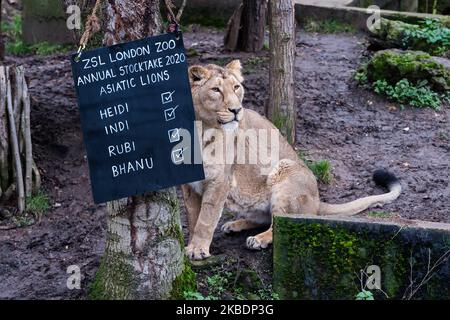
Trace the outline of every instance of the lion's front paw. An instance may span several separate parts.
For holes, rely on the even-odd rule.
[[[261,237],[257,235],[258,236],[251,236],[247,238],[246,243],[248,249],[257,250],[263,249],[267,248],[270,243],[272,243],[272,239],[266,239],[265,237]]]
[[[185,248],[186,254],[190,260],[202,260],[207,258],[211,256],[208,248],[203,248],[199,246],[189,245]]]

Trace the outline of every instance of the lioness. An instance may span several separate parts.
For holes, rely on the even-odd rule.
[[[204,181],[183,185],[182,190],[187,212],[190,235],[190,239],[186,251],[189,259],[200,260],[210,256],[209,248],[216,228],[224,207],[241,216],[237,220],[225,223],[222,227],[223,233],[237,232],[263,226],[270,226],[267,231],[247,238],[246,245],[251,249],[265,248],[272,243],[272,215],[281,214],[354,215],[376,204],[388,203],[396,199],[401,193],[401,186],[397,178],[387,171],[378,170],[373,174],[376,183],[389,189],[388,193],[363,198],[343,204],[327,204],[320,201],[316,179],[314,175],[298,156],[282,135],[277,132],[279,152],[279,161],[270,167],[270,174],[261,174],[264,165],[259,162],[255,164],[221,163],[210,161],[211,153],[204,150],[226,139],[232,148],[236,147],[236,138],[247,129],[256,129],[277,130],[272,123],[254,111],[242,107],[244,92],[240,60],[235,60],[224,67],[210,64],[205,66],[195,65],[189,68],[189,76],[196,117],[203,125],[202,143],[205,177]],[[225,135],[219,136],[208,133],[208,129],[220,130]],[[251,150],[251,146],[247,141],[247,145]]]

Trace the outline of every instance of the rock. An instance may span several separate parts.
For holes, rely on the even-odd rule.
[[[226,255],[222,254],[219,255],[211,256],[203,260],[195,260],[191,261],[191,265],[193,269],[198,269],[209,268],[218,265],[222,263],[227,259]]]
[[[391,42],[393,44],[399,47],[404,46],[402,41],[404,36],[404,31],[409,28],[417,28],[419,26],[410,24],[400,21],[392,20],[381,18],[380,24],[380,28],[376,29],[374,28],[370,30],[373,35],[382,40]]]
[[[391,48],[400,48],[424,51],[431,54],[438,55],[445,55],[446,53],[442,51],[442,47],[449,41],[444,39],[431,43],[425,39],[416,37],[412,38],[406,37],[407,31],[415,31],[425,28],[417,24],[411,24],[400,21],[381,18],[380,28],[376,29],[370,30],[373,36],[370,40],[371,44],[377,47],[386,49]],[[447,25],[442,21],[442,28]]]
[[[408,50],[404,51],[396,49],[389,49],[377,52],[372,58],[367,66],[367,78],[372,82],[379,80],[386,80],[389,84],[394,85],[400,80],[404,78],[408,79],[411,83],[416,83],[423,80],[427,80],[432,88],[437,91],[446,92],[450,89],[450,60],[440,57],[434,57],[424,52],[418,51],[412,51]]]

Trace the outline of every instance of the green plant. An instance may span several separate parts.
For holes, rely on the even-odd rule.
[[[39,190],[36,194],[26,199],[26,208],[27,212],[28,212],[39,218],[44,214],[50,209],[49,199],[48,198],[42,190]]]
[[[184,292],[184,299],[189,300],[208,300],[208,299],[204,297],[201,293],[197,292],[187,291],[189,292]]]
[[[310,19],[305,23],[305,29],[307,32],[326,33],[355,33],[356,29],[354,26],[337,21],[332,19],[330,20],[317,21]]]
[[[27,214],[26,214],[22,216],[14,216],[12,217],[12,221],[16,226],[20,228],[22,227],[26,227],[34,224],[35,223],[35,219]]]
[[[363,290],[356,295],[356,300],[374,300],[374,296],[373,296],[372,292],[365,290]]]
[[[264,57],[259,57],[255,56],[248,59],[246,63],[251,65],[253,66],[257,66],[263,64],[268,61],[268,58]]]
[[[386,80],[378,80],[373,83],[374,91],[379,94],[385,94],[388,98],[401,104],[402,105],[410,105],[419,108],[430,107],[436,110],[440,109],[442,102],[439,94],[433,91],[427,86],[428,82],[425,80],[421,81],[415,86],[406,79],[402,79],[395,84],[395,86],[390,85]]]
[[[331,163],[327,160],[318,160],[320,161],[315,161],[309,164],[308,166],[318,179],[324,183],[328,184],[330,183],[332,179],[331,172]]]
[[[4,21],[2,22],[1,26],[3,33],[7,36],[15,39],[21,37],[22,33],[22,18],[20,14],[15,14],[10,22]]]
[[[366,84],[368,82],[367,71],[364,69],[362,68],[357,71],[356,72],[354,78],[359,84]]]
[[[219,57],[213,62],[216,64],[223,67],[231,61],[231,60],[233,60],[228,57]]]
[[[229,282],[228,278],[230,277],[231,273],[227,272],[226,271],[224,275],[217,274],[213,276],[207,278],[207,282],[209,286],[209,292],[211,297],[216,297],[216,296],[220,297],[226,290],[227,285],[228,286]]]
[[[243,72],[245,74],[249,74],[256,71],[262,69],[260,68],[264,68],[264,64],[268,62],[268,58],[266,57],[259,57],[255,56],[250,58],[244,63]]]
[[[265,288],[258,290],[258,295],[261,300],[280,300],[280,298],[278,294],[274,292],[271,285],[270,285]]]
[[[188,57],[195,57],[200,55],[198,51],[194,48],[189,48],[186,53]]]
[[[299,152],[299,158],[307,165],[309,169],[313,172],[317,179],[323,183],[328,184],[331,182],[332,178],[331,169],[331,165],[330,161],[326,160],[322,160],[314,161],[310,160],[305,153],[301,152]]]
[[[368,216],[380,218],[387,218],[392,216],[392,213],[383,211],[369,211],[367,214]]]
[[[419,25],[414,25],[404,30],[402,40],[404,48],[412,48],[425,51],[435,55],[441,55],[449,51],[450,45],[450,28],[446,27],[439,19],[426,19]]]

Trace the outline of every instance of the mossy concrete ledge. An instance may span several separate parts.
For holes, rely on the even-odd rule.
[[[381,290],[366,288],[365,290],[371,291],[376,299],[450,299],[450,224],[405,220],[394,222],[379,221],[367,218],[337,218],[310,216],[295,217],[284,215],[274,217],[274,289],[282,299],[355,299],[356,294],[362,291],[362,287],[374,273],[366,268],[373,266],[379,266]]]

